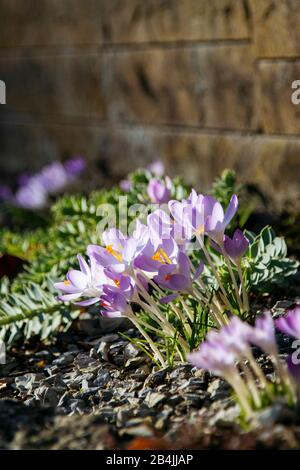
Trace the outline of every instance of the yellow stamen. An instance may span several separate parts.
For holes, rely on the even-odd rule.
[[[117,287],[121,286],[120,285],[120,281],[116,279],[115,278],[114,282]]]
[[[64,283],[64,285],[69,286],[70,285],[70,281],[69,280],[65,280]]]
[[[200,236],[204,235],[205,233],[205,229],[203,224],[201,225],[199,225],[196,230],[196,234]]]
[[[113,249],[112,245],[108,245],[106,248],[106,251],[113,256],[119,261],[122,262],[122,257],[121,253]]]

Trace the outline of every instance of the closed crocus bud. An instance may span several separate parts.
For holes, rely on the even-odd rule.
[[[171,194],[171,191],[168,185],[157,179],[154,178],[150,180],[150,181],[147,188],[147,192],[149,197],[152,202],[161,204],[169,202]]]
[[[225,234],[224,241],[224,248],[226,253],[234,262],[238,264],[245,253],[248,249],[249,245],[249,240],[248,240],[240,229],[237,229],[234,233],[233,237],[232,239],[226,235]]]

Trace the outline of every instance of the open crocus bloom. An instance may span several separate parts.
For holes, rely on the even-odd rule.
[[[238,264],[245,253],[248,249],[249,245],[249,241],[240,229],[237,229],[234,234],[232,239],[226,235],[224,237],[224,248],[227,255],[237,264]]]
[[[135,259],[134,266],[139,269],[146,272],[156,274],[161,266],[164,264],[176,264],[177,259],[179,251],[179,248],[177,244],[174,239],[170,238],[168,239],[161,239],[159,243],[153,244],[150,239],[145,247]]]
[[[90,265],[86,262],[82,256],[78,254],[78,259],[80,267],[80,270],[70,270],[67,274],[65,282],[58,282],[54,284],[56,288],[62,292],[63,294],[59,296],[59,299],[63,301],[75,301],[83,297],[87,297],[89,299],[77,302],[77,305],[86,306],[91,305],[99,301],[103,285],[107,279],[102,266],[98,265],[94,259],[90,257]]]
[[[105,248],[97,245],[88,245],[87,252],[90,257],[94,257],[99,264],[116,272],[123,273],[121,272],[131,271],[133,261],[143,248],[147,240],[146,233],[142,238],[142,231],[141,234],[141,238],[135,237],[125,237],[118,229],[109,229],[103,233],[103,241],[106,246]]]
[[[275,323],[277,328],[282,332],[297,339],[300,339],[300,305],[299,305],[294,308],[296,309],[289,310],[287,315],[284,317],[279,318]]]

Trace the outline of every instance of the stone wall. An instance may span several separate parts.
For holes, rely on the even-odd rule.
[[[266,193],[273,196],[280,192],[293,197],[299,193],[300,147],[300,107],[291,103],[292,82],[300,78],[300,0],[0,0],[0,79],[5,81],[7,90],[7,105],[0,106],[0,177],[4,178],[30,166],[34,168],[53,159],[80,153],[86,155],[91,163],[91,173],[100,185],[117,180],[129,170],[158,158],[165,160],[170,174],[181,173],[199,188],[204,187],[225,167],[236,168],[242,180],[259,184]]]

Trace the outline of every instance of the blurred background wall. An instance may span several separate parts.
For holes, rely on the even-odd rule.
[[[0,106],[0,179],[4,180],[25,169],[37,169],[44,163],[76,154],[85,155],[90,163],[89,184],[106,185],[124,176],[128,171],[158,158],[165,162],[169,173],[183,175],[200,189],[206,186],[225,166],[236,169],[241,179],[259,184],[266,193],[272,195],[280,193],[292,198],[299,193],[300,147],[300,107],[291,103],[292,82],[300,78],[300,0],[0,0],[0,79],[6,82],[8,104]]]

